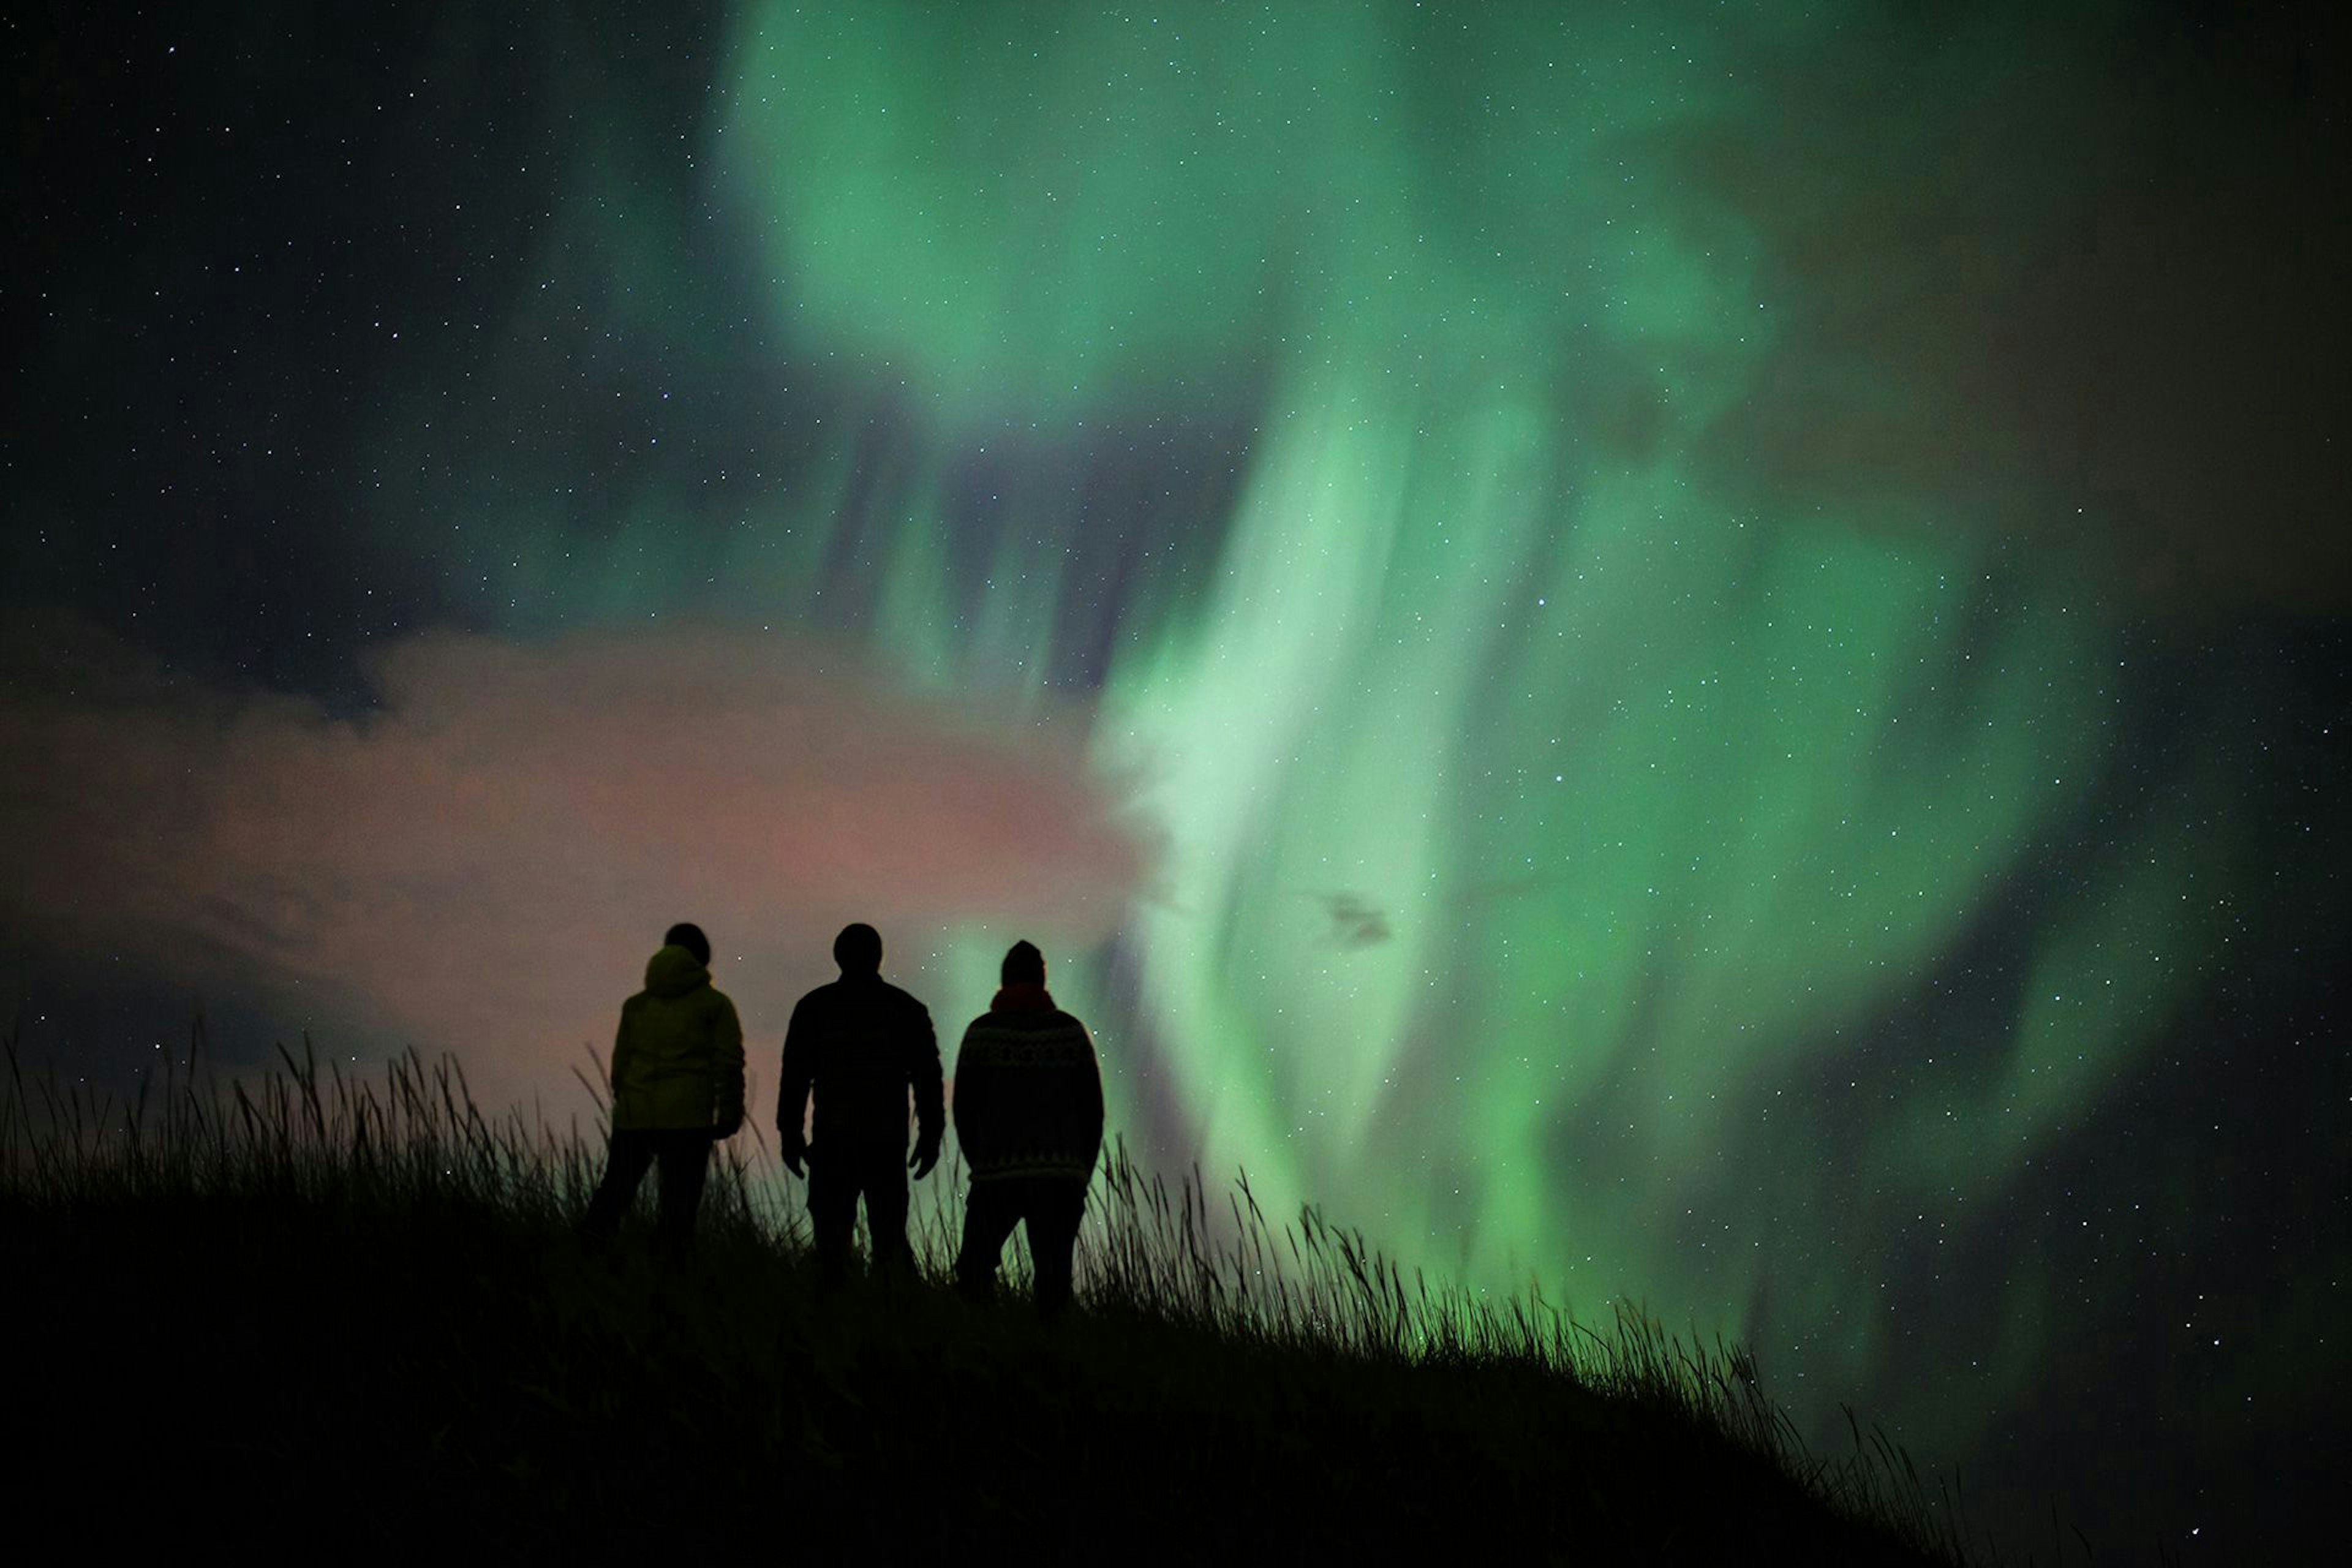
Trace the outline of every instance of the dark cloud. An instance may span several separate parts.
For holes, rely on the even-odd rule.
[[[2343,71],[2326,31],[2275,13],[2134,10],[2094,21],[2061,6],[2042,14],[1966,10],[1926,23],[1907,10],[1847,31],[1845,47],[1795,57],[1759,38],[1752,60],[1771,113],[1681,138],[1675,163],[1760,237],[1774,345],[1751,397],[1717,426],[1706,450],[1719,479],[1793,509],[1827,504],[1892,521],[1988,520],[2039,553],[2067,558],[2159,607],[2341,609],[2352,596],[2352,496],[2342,437],[2352,399],[2344,279],[2352,272],[2342,161]]]
[[[1391,939],[1392,931],[1386,912],[1360,895],[1347,891],[1310,893],[1330,921],[1329,938],[1342,949],[1354,950],[1383,944]]]

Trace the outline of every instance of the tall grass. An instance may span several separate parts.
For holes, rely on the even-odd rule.
[[[1678,1454],[1695,1441],[1729,1464],[1766,1469],[1826,1519],[1845,1521],[1902,1560],[1959,1564],[1995,1555],[1968,1530],[1958,1498],[1941,1483],[1931,1492],[1906,1450],[1848,1414],[1851,1451],[1815,1456],[1763,1387],[1754,1358],[1736,1345],[1687,1343],[1626,1306],[1601,1326],[1582,1322],[1533,1293],[1496,1299],[1402,1269],[1362,1236],[1306,1207],[1292,1220],[1269,1220],[1244,1175],[1219,1194],[1193,1170],[1173,1184],[1140,1169],[1115,1140],[1091,1194],[1076,1265],[1086,1342],[1109,1362],[1180,1352],[1200,1367],[1276,1367],[1388,1399],[1548,1433],[1589,1429],[1621,1447],[1627,1433],[1661,1433]],[[12,1033],[0,1099],[0,1204],[24,1220],[163,1207],[191,1213],[262,1206],[319,1225],[431,1226],[440,1215],[541,1247],[562,1247],[574,1233],[603,1169],[601,1138],[515,1110],[485,1113],[456,1061],[405,1054],[364,1078],[320,1062],[308,1039],[266,1071],[215,1070],[200,1021],[184,1064],[166,1060],[124,1098],[26,1068]],[[808,1289],[804,1212],[756,1130],[720,1149],[700,1215],[698,1267],[761,1279],[779,1290]],[[910,1233],[919,1281],[945,1297],[960,1223],[961,1175],[950,1162],[919,1195]],[[1583,1467],[1588,1456],[1531,1454],[1527,1467]],[[936,1333],[991,1333],[961,1313]],[[1705,1487],[1705,1475],[1665,1481]]]

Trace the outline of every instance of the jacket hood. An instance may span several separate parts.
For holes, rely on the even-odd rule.
[[[682,995],[709,982],[709,970],[683,946],[668,945],[661,948],[647,960],[645,974],[645,989],[658,998],[668,999]]]

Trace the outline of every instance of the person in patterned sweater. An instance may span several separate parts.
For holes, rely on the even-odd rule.
[[[1034,1270],[1036,1304],[1044,1316],[1055,1317],[1070,1303],[1074,1247],[1102,1137],[1104,1105],[1097,1054],[1082,1022],[1056,1007],[1047,989],[1043,954],[1024,940],[1007,952],[1001,967],[1002,985],[986,1014],[973,1020],[964,1033],[953,1075],[952,1118],[971,1181],[957,1269],[959,1288],[971,1300],[990,1297],[1003,1248],[1016,1224],[1024,1224]]]

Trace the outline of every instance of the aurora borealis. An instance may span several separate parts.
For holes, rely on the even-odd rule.
[[[1843,1441],[1842,1400],[1969,1485],[2003,1530],[2062,1510],[2097,1540],[2227,1560],[2291,1532],[2342,1450],[2347,1084],[2332,969],[2346,959],[2344,211],[2325,173],[2342,122],[2341,65],[2300,24],[2113,7],[1898,16],[1864,6],[794,6],[768,4],[386,19],[377,34],[263,6],[218,37],[169,20],[46,40],[22,146],[36,205],[9,415],[7,735],[34,763],[5,796],[13,999],[95,1062],[135,1061],[197,992],[268,1032],[455,1049],[499,1089],[572,1110],[570,1073],[667,921],[701,920],[766,1074],[787,1006],[847,918],[882,926],[891,975],[950,1021],[978,1010],[1010,937],[1034,936],[1104,1050],[1113,1131],[1164,1168],[1246,1169],[1269,1213],[1309,1201],[1433,1273],[1745,1340],[1815,1441]]]

